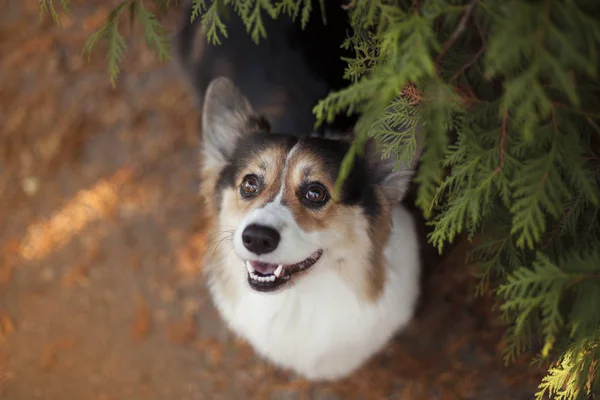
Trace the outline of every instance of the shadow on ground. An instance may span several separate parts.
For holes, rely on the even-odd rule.
[[[126,61],[116,89],[109,84],[102,52],[95,54],[90,63],[80,56],[84,40],[101,25],[110,9],[109,2],[73,0],[73,19],[63,18],[59,28],[47,18],[39,24],[37,0],[4,1],[0,25],[0,398],[9,400],[234,399],[248,398],[281,399],[530,399],[540,375],[521,362],[504,369],[500,356],[502,328],[490,310],[488,299],[471,300],[472,284],[463,262],[463,249],[457,248],[429,279],[426,305],[412,328],[354,376],[337,384],[313,385],[276,370],[257,359],[248,347],[228,334],[211,305],[201,282],[200,257],[211,245],[204,233],[202,211],[197,193],[197,112],[192,98],[173,64],[159,64],[140,40],[140,32],[127,32],[128,48]],[[169,16],[165,21],[172,26],[176,18]]]

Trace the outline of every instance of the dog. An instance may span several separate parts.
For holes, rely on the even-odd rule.
[[[350,147],[349,140],[310,135],[315,120],[310,111],[318,99],[310,84],[298,101],[286,104],[282,113],[270,117],[252,102],[261,100],[261,94],[237,74],[231,73],[219,77],[217,72],[210,72],[215,59],[235,52],[235,43],[228,49],[214,49],[211,57],[187,70],[202,101],[201,192],[204,199],[212,246],[206,251],[203,268],[213,302],[230,330],[251,344],[259,355],[280,367],[313,381],[331,381],[347,377],[367,362],[413,319],[420,293],[421,262],[418,235],[412,215],[402,204],[415,170],[415,162],[395,168],[395,159],[382,159],[378,143],[371,141],[363,155],[356,157],[348,177],[339,192],[335,192],[335,182],[345,155]],[[331,81],[315,79],[312,87],[332,88]],[[346,122],[333,122],[331,131],[344,132]],[[301,78],[314,79],[314,75],[307,73],[290,80],[301,85]],[[250,96],[239,86],[246,86],[254,94]]]

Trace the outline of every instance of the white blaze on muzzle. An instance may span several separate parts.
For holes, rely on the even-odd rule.
[[[242,219],[235,232],[233,241],[234,249],[239,258],[245,261],[252,260],[278,264],[293,264],[302,261],[319,249],[319,244],[315,233],[306,233],[297,224],[289,208],[279,202],[271,202],[260,208],[255,209]],[[264,254],[256,254],[248,250],[245,246],[243,242],[242,236],[246,228],[252,225],[257,225],[267,227],[275,230],[279,233],[280,239],[276,248],[271,252]]]

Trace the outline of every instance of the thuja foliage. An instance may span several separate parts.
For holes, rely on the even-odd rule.
[[[600,391],[600,249],[599,201],[600,159],[597,145],[600,133],[599,84],[600,2],[593,0],[353,0],[346,5],[353,30],[342,45],[353,50],[344,76],[351,82],[346,89],[330,94],[313,109],[320,123],[342,112],[359,113],[355,139],[340,175],[340,183],[370,136],[384,143],[383,157],[397,157],[399,163],[411,161],[420,137],[425,144],[416,181],[418,185],[417,202],[433,227],[429,240],[440,250],[463,234],[477,243],[470,257],[479,265],[479,293],[492,288],[508,325],[505,358],[508,363],[527,349],[537,354],[535,359],[550,367],[540,386],[536,398],[575,399],[598,398]],[[267,35],[262,21],[266,18],[292,18],[305,25],[312,8],[324,5],[310,0],[194,0],[193,18],[200,18],[208,40],[218,44],[227,39],[227,27],[220,17],[224,7],[231,7],[246,25],[248,32],[257,43]],[[112,12],[104,26],[90,38],[85,48],[89,53],[100,40],[106,40],[110,78],[115,81],[126,44],[119,32],[120,15],[126,13],[140,20],[147,43],[164,60],[169,54],[166,32],[142,0],[125,0]],[[51,0],[40,0],[41,10],[58,17]],[[170,0],[153,1],[156,10],[168,9]],[[66,8],[69,0],[59,2]]]

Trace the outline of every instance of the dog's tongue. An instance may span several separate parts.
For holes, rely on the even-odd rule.
[[[256,271],[264,275],[266,275],[273,274],[279,266],[277,264],[273,264],[256,261],[252,261],[251,264],[255,271]]]

